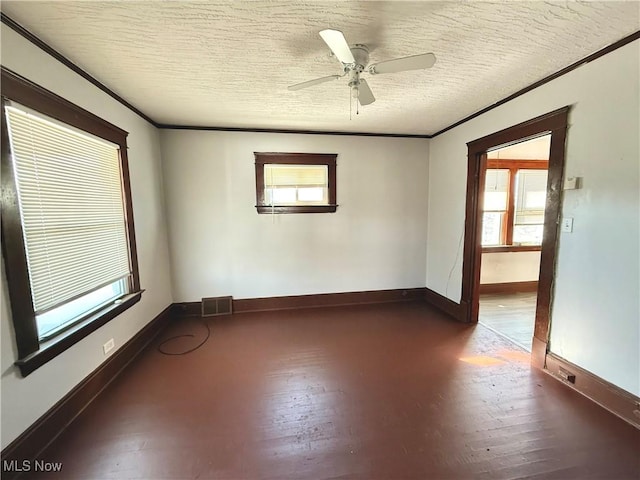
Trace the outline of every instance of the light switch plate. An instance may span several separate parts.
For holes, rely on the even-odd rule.
[[[573,231],[573,222],[574,218],[568,217],[562,219],[562,224],[561,231],[569,233]]]

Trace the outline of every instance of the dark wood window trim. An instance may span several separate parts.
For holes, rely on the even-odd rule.
[[[12,316],[19,359],[16,363],[24,377],[76,343],[139,301],[142,293],[139,276],[126,141],[128,133],[70,102],[3,67],[1,73],[2,110],[1,114],[2,156],[1,166],[2,196],[2,245]],[[54,338],[41,342],[38,337],[35,315],[31,297],[27,263],[8,135],[4,108],[6,100],[11,100],[59,121],[119,145],[125,207],[126,226],[132,275],[129,280],[129,292],[126,296],[96,312]]]
[[[487,168],[494,169],[508,169],[512,170],[525,169],[548,169],[548,160],[545,159],[537,160],[505,159],[487,159]]]
[[[482,204],[480,196],[484,189],[482,170],[487,164],[487,150],[507,146],[550,133],[551,139],[548,174],[544,232],[541,250],[540,273],[538,285],[536,315],[534,334],[534,346],[541,345],[546,348],[549,329],[552,285],[555,272],[555,262],[557,249],[558,227],[561,209],[562,187],[565,157],[565,145],[569,108],[568,106],[468,143],[468,168],[464,244],[462,289],[461,304],[462,318],[468,322],[478,322],[481,253],[482,219]]]
[[[295,153],[269,152],[254,152],[255,157],[256,199],[256,209],[259,214],[275,213],[280,214],[303,213],[334,213],[337,208],[336,175],[336,164],[337,154]],[[265,202],[264,187],[264,166],[268,164],[311,165],[326,165],[328,168],[328,205],[299,205],[295,206],[287,205],[271,205]]]
[[[497,246],[482,246],[482,252],[485,253],[485,249],[491,249],[490,251],[496,253],[500,251],[506,252],[511,251],[536,251],[542,248],[538,245],[513,245],[514,222],[515,216],[515,204],[516,176],[519,170],[524,169],[542,169],[547,170],[549,164],[548,160],[532,160],[510,159],[487,159],[484,172],[489,169],[509,170],[507,193],[507,209],[503,221],[503,226],[501,230],[501,245]]]

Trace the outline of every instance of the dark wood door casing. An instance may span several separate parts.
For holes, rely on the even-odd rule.
[[[484,176],[480,174],[486,167],[486,154],[488,150],[507,146],[547,134],[551,134],[543,241],[542,242],[534,338],[546,344],[549,332],[551,297],[555,268],[565,158],[565,145],[568,114],[571,107],[567,106],[468,143],[468,168],[466,198],[462,293],[461,302],[464,321],[474,323],[478,321],[478,313],[481,257],[482,253],[481,240],[483,198],[481,194],[484,190]]]

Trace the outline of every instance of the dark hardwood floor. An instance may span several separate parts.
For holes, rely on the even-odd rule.
[[[212,336],[202,348],[183,356],[164,356],[151,347],[98,398],[39,458],[46,461],[64,462],[61,474],[30,475],[30,478],[87,479],[444,479],[576,478],[637,479],[640,475],[640,432],[542,372],[530,368],[528,354],[485,327],[458,324],[420,302],[241,314],[207,320]],[[189,320],[173,324],[163,337],[181,333],[194,333],[196,337],[179,339],[165,348],[175,351],[197,343],[207,333],[202,320]]]
[[[495,294],[486,294],[480,295],[479,304],[479,322],[514,341],[528,351],[530,351],[534,332],[537,292],[527,292],[525,293]]]

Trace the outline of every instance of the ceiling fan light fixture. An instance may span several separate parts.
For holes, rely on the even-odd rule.
[[[288,90],[298,90],[347,76],[349,77],[350,98],[355,99],[357,104],[364,106],[372,104],[376,99],[366,80],[359,75],[364,74],[373,75],[431,68],[437,59],[433,53],[426,53],[388,60],[374,64],[369,64],[369,48],[363,44],[357,44],[349,45],[341,31],[330,29],[326,29],[319,32],[320,35],[335,56],[341,63],[343,74],[323,77],[289,86]]]

